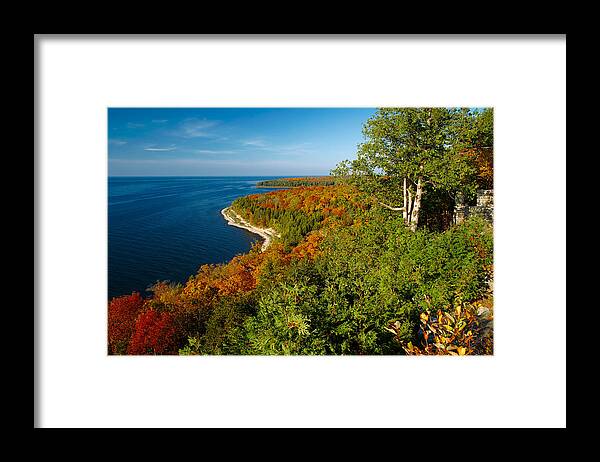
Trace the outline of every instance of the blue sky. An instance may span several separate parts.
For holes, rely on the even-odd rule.
[[[179,175],[218,176],[274,176],[325,175],[342,160],[355,157],[357,145],[363,140],[361,131],[363,123],[375,112],[374,108],[170,108],[108,108],[108,176],[175,176]]]

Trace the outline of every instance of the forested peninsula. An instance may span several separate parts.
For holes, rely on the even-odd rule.
[[[312,177],[290,178],[284,178],[260,181],[255,185],[259,188],[283,188],[303,186],[328,186],[341,183],[343,179],[332,176],[323,176],[319,177]]]
[[[204,265],[183,284],[161,281],[152,286],[148,297],[135,293],[114,298],[108,302],[108,353],[140,355],[479,355],[493,354],[493,226],[489,219],[474,214],[456,221],[456,203],[473,203],[479,190],[493,191],[493,112],[489,109],[480,110],[435,108],[381,108],[363,126],[364,142],[359,145],[354,159],[342,162],[327,177],[289,178],[260,182],[257,186],[287,188],[238,198],[221,213],[231,224],[268,231],[268,246],[257,242],[248,253],[237,256],[224,265]]]

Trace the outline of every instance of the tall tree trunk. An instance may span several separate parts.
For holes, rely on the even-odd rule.
[[[412,212],[414,201],[413,203],[412,190],[412,186],[409,186],[408,191],[408,199],[407,214],[407,218],[406,222],[409,226],[410,225],[412,217]]]
[[[423,186],[422,179],[420,176],[417,181],[416,193],[415,195],[414,204],[411,212],[410,227],[411,230],[414,231],[417,229],[418,224],[422,198],[423,190]]]
[[[408,216],[408,212],[407,185],[407,179],[408,178],[404,177],[403,184],[403,207],[404,205],[403,217],[404,223],[408,223],[408,219],[409,215]]]

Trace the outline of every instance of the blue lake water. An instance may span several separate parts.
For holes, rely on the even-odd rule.
[[[238,197],[271,190],[254,186],[258,181],[279,177],[109,177],[108,182],[108,298],[136,291],[147,296],[146,288],[158,280],[166,280],[183,283],[205,263],[225,263],[236,255],[247,252],[254,242],[260,241],[260,237],[245,230],[227,224],[220,212]]]

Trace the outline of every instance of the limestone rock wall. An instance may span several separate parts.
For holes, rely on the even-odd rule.
[[[476,204],[468,205],[460,195],[457,199],[454,211],[454,220],[457,224],[462,222],[469,216],[476,215],[482,217],[490,223],[493,224],[493,211],[494,207],[493,202],[493,190],[478,190],[477,195]]]

